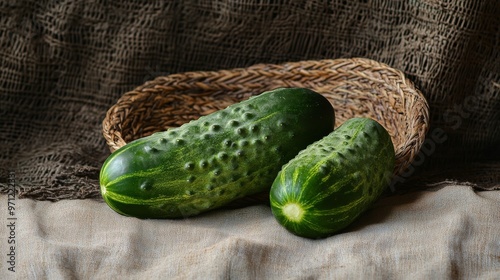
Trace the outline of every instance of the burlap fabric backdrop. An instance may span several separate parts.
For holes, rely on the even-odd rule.
[[[18,1],[14,4],[0,3],[0,109],[0,163],[2,192],[8,187],[8,174],[15,175],[20,197],[53,200],[72,198],[98,197],[98,175],[101,164],[109,153],[101,133],[101,123],[107,110],[125,92],[157,76],[186,71],[214,70],[248,66],[257,63],[277,63],[302,60],[361,56],[377,60],[404,71],[428,99],[431,110],[431,129],[445,129],[447,140],[441,143],[430,142],[420,159],[426,163],[415,167],[435,165],[437,169],[450,168],[450,164],[474,160],[481,163],[469,167],[470,174],[497,183],[491,172],[470,172],[472,167],[495,169],[486,160],[498,160],[500,156],[494,149],[500,142],[500,4],[498,0],[465,0],[459,1],[437,0],[390,1],[386,0],[333,1],[240,1],[226,0],[194,1],[130,1]]]

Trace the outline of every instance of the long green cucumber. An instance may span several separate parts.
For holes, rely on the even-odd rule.
[[[278,222],[291,232],[299,236],[310,238],[322,238],[333,234],[349,225],[362,213],[369,208],[389,184],[394,167],[395,154],[390,135],[381,125],[372,119],[364,118],[354,118],[346,121],[338,128],[327,136],[312,144],[302,151],[282,168],[272,186],[270,193],[270,200],[272,212]]]
[[[108,205],[120,214],[142,218],[181,218],[195,215],[221,207],[239,198],[269,190],[274,179],[282,166],[308,145],[330,133],[333,129],[335,120],[333,107],[324,96],[311,90],[299,88],[282,88],[264,93],[178,127],[133,141],[111,154],[102,167],[100,175],[101,194]]]

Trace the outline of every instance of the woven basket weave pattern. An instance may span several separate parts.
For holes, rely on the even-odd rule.
[[[427,132],[429,118],[427,102],[423,96],[401,72],[388,66],[369,59],[355,58],[351,59],[316,60],[285,63],[280,65],[268,64],[260,64],[245,68],[206,72],[189,72],[159,77],[123,95],[114,106],[110,108],[103,123],[103,134],[112,152],[135,139],[185,123],[216,111],[265,91],[280,87],[305,87],[316,91],[328,98],[335,110],[337,127],[351,117],[370,117],[381,123],[390,132],[396,151],[396,164],[395,173],[400,173],[409,165],[418,152]]]

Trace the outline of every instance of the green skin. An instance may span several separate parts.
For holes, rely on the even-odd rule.
[[[322,138],[333,130],[335,120],[333,107],[324,96],[307,89],[291,88],[269,91],[178,127],[133,141],[111,154],[102,167],[100,175],[101,194],[106,202],[112,209],[121,214],[141,218],[182,218],[195,215],[221,207],[232,201],[245,196],[269,190],[274,179],[282,166],[308,145]]]
[[[324,138],[312,144],[302,151],[282,168],[271,187],[270,196],[271,209],[278,222],[288,230],[296,235],[313,239],[326,237],[336,233],[350,224],[362,213],[367,210],[389,185],[394,168],[395,154],[390,135],[381,125],[372,119],[364,118],[354,118],[346,121],[341,126]]]

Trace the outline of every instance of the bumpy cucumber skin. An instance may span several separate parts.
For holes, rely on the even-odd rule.
[[[302,151],[282,168],[271,187],[270,196],[271,209],[278,222],[288,230],[296,235],[313,239],[328,237],[336,233],[350,224],[362,213],[367,210],[389,185],[394,167],[395,155],[393,144],[390,135],[381,125],[372,119],[364,118],[354,118],[346,121],[341,126],[324,138],[312,144]],[[295,212],[286,214],[285,207],[294,208]]]
[[[108,205],[119,214],[141,218],[182,218],[195,215],[221,207],[232,201],[245,196],[269,190],[274,179],[282,166],[308,145],[320,139],[332,131],[335,123],[334,109],[325,97],[308,89],[296,88],[283,88],[264,93],[178,127],[133,141],[111,154],[102,166],[100,176],[101,194]]]

